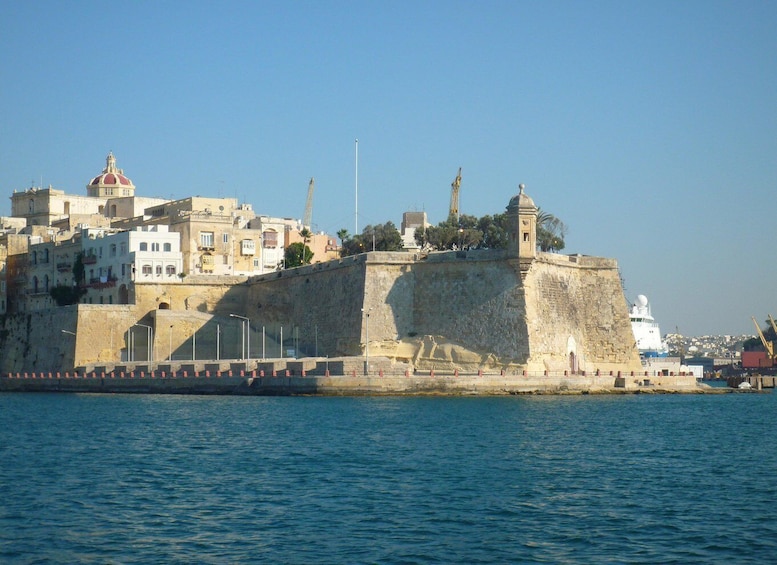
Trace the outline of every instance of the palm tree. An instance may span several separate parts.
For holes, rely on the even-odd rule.
[[[312,254],[307,246],[307,245],[311,238],[312,234],[308,228],[304,227],[300,232],[300,236],[303,238],[302,259],[302,264],[309,264],[312,258]]]
[[[337,233],[338,238],[341,240],[341,247],[344,243],[346,239],[347,240],[350,236],[348,230],[344,228],[341,228]]]
[[[537,217],[537,245],[542,252],[555,251],[559,251],[565,247],[565,243],[564,238],[567,231],[566,225],[559,219],[553,215],[538,208]]]

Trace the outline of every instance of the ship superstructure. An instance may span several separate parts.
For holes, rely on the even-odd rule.
[[[640,294],[631,306],[630,315],[630,319],[637,346],[638,347],[641,358],[658,357],[668,357],[668,348],[666,343],[662,340],[659,325],[652,316],[649,302],[646,296]]]

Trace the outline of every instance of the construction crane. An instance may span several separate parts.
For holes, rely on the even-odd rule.
[[[310,228],[312,223],[313,195],[314,189],[314,178],[311,177],[309,184],[306,203],[302,224],[303,222],[303,227]]]
[[[459,167],[457,176],[454,181],[451,185],[451,195],[450,202],[449,217],[455,216],[457,224],[459,220],[459,193],[461,182],[461,167]]]
[[[776,336],[777,334],[777,325],[771,315],[769,313],[768,318],[769,320],[772,328],[775,333]]]
[[[765,349],[769,359],[774,359],[774,343],[767,340],[762,332],[758,323],[754,317],[751,317],[756,327],[758,334]],[[769,317],[770,321],[774,329],[775,324],[770,314]],[[774,330],[777,331],[777,328]]]

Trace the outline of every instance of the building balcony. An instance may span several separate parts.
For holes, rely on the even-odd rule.
[[[115,287],[117,279],[114,275],[109,279],[100,281],[102,279],[98,277],[90,278],[89,280],[89,284],[85,285],[89,288],[94,289],[102,289],[106,288]]]
[[[85,265],[94,264],[97,262],[97,257],[94,255],[84,255],[82,259],[82,263]]]
[[[40,288],[36,289],[32,288],[26,290],[26,294],[29,296],[38,295],[44,295],[49,294],[49,290],[47,289]]]

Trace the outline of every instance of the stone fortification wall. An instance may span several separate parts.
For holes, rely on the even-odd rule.
[[[187,277],[181,284],[136,284],[134,305],[82,305],[2,318],[2,371],[51,370],[150,359],[152,363],[187,360],[257,358],[365,356],[365,360],[381,357],[422,370],[453,371],[494,370],[512,374],[522,371],[637,371],[641,370],[615,261],[597,258],[541,254],[527,271],[500,252],[464,251],[414,255],[406,253],[371,253],[254,277]],[[247,337],[242,317],[251,319]],[[76,336],[60,332],[75,327]]]
[[[73,335],[65,334],[60,330],[75,331],[77,324],[77,307],[73,306],[52,311],[7,315],[3,316],[0,328],[0,367],[3,373],[24,370],[31,367],[57,368],[63,364],[72,363],[73,349]]]
[[[0,317],[0,372],[13,372],[29,370],[66,371],[77,367],[128,361],[132,359],[147,359],[150,352],[153,361],[158,362],[170,356],[170,348],[178,356],[190,355],[193,348],[191,343],[193,331],[202,332],[202,355],[215,354],[217,326],[229,336],[220,347],[224,354],[239,356],[240,347],[234,335],[240,328],[229,316],[230,312],[241,313],[245,307],[248,287],[244,285],[246,277],[187,277],[185,283],[165,284],[136,284],[134,298],[137,304],[123,305],[80,304]],[[150,333],[137,323],[154,328]],[[147,342],[150,334],[152,339],[151,346]]]
[[[251,320],[251,336],[252,342],[260,338],[262,328],[277,341],[282,330],[286,350],[299,349],[301,355],[314,356],[360,355],[361,351],[362,311],[364,304],[366,254],[250,278],[247,297],[243,311]]]
[[[639,358],[634,344],[616,262],[608,259],[541,254],[522,279],[519,263],[496,251],[439,252],[421,256],[404,253],[375,252],[251,279],[246,314],[251,317],[255,337],[258,326],[285,325],[286,336],[297,335],[301,355],[322,356],[359,355],[382,356],[423,369],[452,370],[488,369],[550,371],[640,370]]]
[[[628,308],[622,289],[616,261],[609,259],[591,257],[541,254],[534,262],[525,279],[526,307],[528,331],[531,338],[531,355],[526,364],[529,370],[561,371],[566,370],[592,371],[596,370],[607,371],[613,370],[639,371],[641,366],[628,316]]]
[[[490,367],[524,364],[529,356],[529,343],[526,325],[526,307],[522,283],[516,264],[506,259],[503,253],[484,251],[435,253],[416,265],[413,307],[414,326],[413,334],[432,337],[425,339],[417,357],[418,365],[427,368],[461,368]]]
[[[119,305],[95,305],[84,304],[4,316],[0,333],[0,369],[3,373],[30,370],[61,371],[71,369],[84,359],[94,362],[107,362],[116,359],[126,345],[125,338],[128,330],[137,320],[134,307]]]
[[[184,278],[183,282],[171,284],[136,283],[134,295],[131,300],[140,312],[146,313],[160,308],[181,311],[197,311],[206,313],[231,312],[240,313],[245,305],[247,288],[245,284],[248,277],[218,276],[201,276],[189,275]]]

